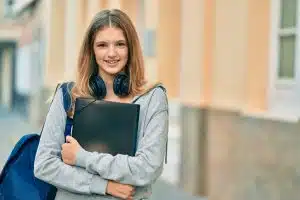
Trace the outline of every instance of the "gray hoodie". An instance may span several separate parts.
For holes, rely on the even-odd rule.
[[[65,164],[61,158],[61,146],[65,142],[64,133],[66,118],[67,117],[63,106],[63,94],[61,89],[58,89],[47,116],[37,152],[34,167],[34,173],[36,177],[57,187],[56,200],[71,200],[82,199],[86,200],[93,199],[98,200],[113,199],[117,199],[105,193],[108,180],[113,180],[118,182],[135,186],[136,193],[133,199],[148,199],[151,194],[151,186],[158,178],[162,173],[166,148],[168,129],[168,108],[167,97],[162,87],[156,87],[140,97],[135,97],[133,102],[140,105],[140,115],[138,133],[137,151],[134,157],[126,155],[118,155],[114,156],[104,153],[88,152],[83,149],[79,150],[76,156],[76,165],[72,166]]]

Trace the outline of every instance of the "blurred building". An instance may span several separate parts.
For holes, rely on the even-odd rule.
[[[299,30],[299,0],[188,0],[19,0],[1,1],[0,48],[1,89],[0,94],[2,105],[22,112],[31,123],[40,123],[48,109],[46,101],[59,81],[73,78],[79,49],[85,29],[95,13],[105,8],[119,8],[127,12],[134,22],[138,30],[144,51],[148,79],[152,81],[161,80],[167,88],[170,101],[170,112],[172,121],[178,121],[181,127],[181,155],[179,185],[190,193],[206,196],[213,200],[261,199],[265,200],[286,199],[295,199],[299,198],[300,178],[300,160],[297,156],[300,150],[299,124],[298,120],[300,112],[300,67],[297,55],[300,45],[298,38]]]

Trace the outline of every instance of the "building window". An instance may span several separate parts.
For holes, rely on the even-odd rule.
[[[14,1],[12,0],[6,0],[4,1],[4,5],[3,10],[4,8],[3,14],[4,12],[4,17],[11,17],[12,15],[12,7],[14,3]]]
[[[269,111],[281,116],[283,115],[300,116],[300,55],[299,57],[300,49],[300,42],[299,37],[300,25],[299,27],[300,17],[299,0],[272,0],[271,9],[271,14],[270,18],[271,22],[271,32],[270,60],[270,70]]]
[[[278,79],[285,80],[294,80],[296,73],[296,62],[295,58],[296,54],[297,22],[297,0],[280,0],[280,15],[279,19],[280,23],[278,23],[279,27],[278,35],[279,43],[279,55],[278,57],[279,61],[277,67],[277,75]]]

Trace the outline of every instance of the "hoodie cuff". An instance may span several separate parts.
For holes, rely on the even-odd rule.
[[[90,189],[91,193],[95,194],[106,195],[106,192],[108,181],[104,179],[97,175],[93,175],[92,177],[91,186],[90,184]]]
[[[86,168],[86,166],[87,158],[88,158],[90,154],[91,153],[87,151],[82,148],[80,148],[76,155],[75,165],[79,167]]]

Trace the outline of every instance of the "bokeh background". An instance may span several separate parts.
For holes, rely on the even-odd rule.
[[[161,178],[155,186],[153,199],[199,199],[224,200],[298,200],[300,196],[300,127],[299,123],[300,107],[300,62],[299,58],[300,43],[299,36],[300,2],[296,0],[0,0],[0,162],[2,166],[16,141],[25,133],[38,132],[44,121],[49,106],[46,102],[53,92],[57,83],[73,79],[77,60],[78,51],[85,31],[95,13],[106,8],[119,8],[126,12],[132,19],[138,31],[145,58],[147,77],[150,81],[160,81],[167,87],[170,110],[170,121],[168,155],[168,162]]]

